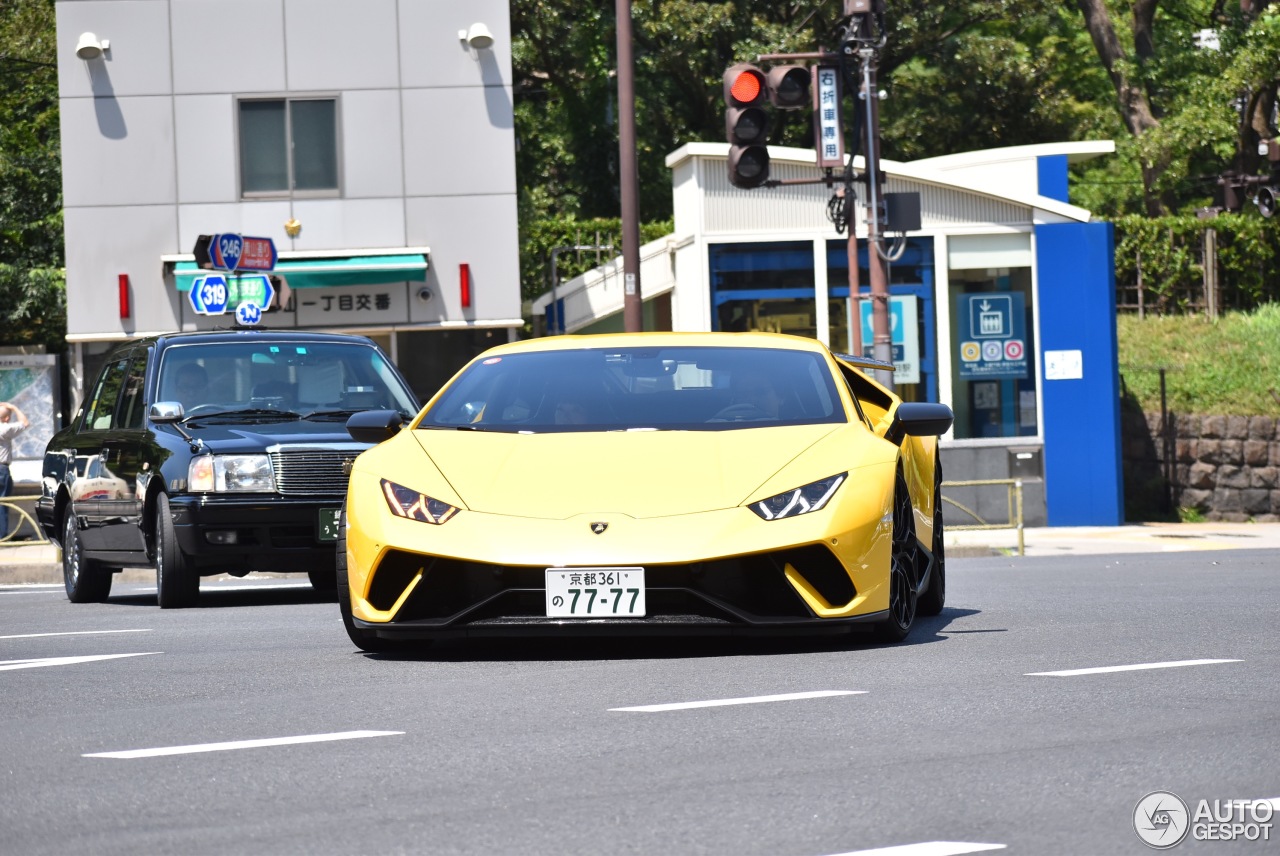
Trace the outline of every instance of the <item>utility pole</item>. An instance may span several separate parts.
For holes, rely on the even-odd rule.
[[[619,165],[624,285],[624,331],[639,332],[643,330],[643,311],[640,285],[638,175],[632,40],[631,0],[615,0],[618,70],[619,136]]]
[[[877,73],[878,54],[884,40],[883,0],[845,0],[845,10],[851,17],[842,46],[842,55],[847,60],[857,58],[861,71],[861,85],[853,87],[863,102],[865,139],[864,148],[864,178],[866,185],[867,252],[872,306],[873,358],[884,363],[893,363],[892,337],[890,321],[888,254],[885,247],[884,234],[887,223],[882,171],[880,167],[880,130]],[[876,369],[876,379],[890,389],[894,388],[893,371]],[[855,286],[855,271],[851,271],[851,291]],[[852,225],[849,233],[853,240]]]

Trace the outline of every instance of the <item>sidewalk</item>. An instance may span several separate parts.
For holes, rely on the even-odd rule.
[[[1025,556],[1045,556],[1083,554],[1176,552],[1241,549],[1280,549],[1280,523],[1147,523],[1108,527],[1040,527],[1024,529]],[[62,582],[61,553],[55,544],[21,543],[13,546],[0,544],[0,584],[58,584]],[[945,546],[949,557],[956,558],[996,555],[1018,556],[1018,537],[1015,529],[948,531]],[[123,572],[140,580],[154,579],[154,571],[140,569]]]
[[[1242,549],[1280,549],[1280,523],[1243,523],[1207,522],[1203,523],[1143,523],[1109,527],[1040,527],[1024,529],[1025,556],[1119,553],[1152,553]],[[991,553],[1018,556],[1018,541],[1016,529],[946,531],[946,545],[949,556],[973,556]]]

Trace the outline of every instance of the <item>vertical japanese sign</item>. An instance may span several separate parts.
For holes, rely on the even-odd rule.
[[[957,300],[956,315],[959,322],[959,377],[967,379],[1024,379],[1028,377],[1028,361],[1026,350],[1024,294],[1018,292],[962,294]]]
[[[840,116],[840,98],[839,73],[837,68],[817,66],[813,67],[813,91],[815,122],[815,145],[818,168],[840,168],[844,166],[844,155]]]

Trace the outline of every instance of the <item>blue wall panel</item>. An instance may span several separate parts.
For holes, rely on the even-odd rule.
[[[1114,239],[1110,222],[1043,224],[1035,227],[1041,353],[1045,482],[1047,521],[1050,526],[1117,525],[1123,523],[1123,486],[1120,432],[1120,402],[1113,253]],[[1079,379],[1049,379],[1044,371],[1044,354],[1051,352],[1080,352],[1082,371]]]
[[[1064,202],[1068,202],[1068,163],[1066,155],[1037,156],[1038,191],[1040,195],[1055,199]]]

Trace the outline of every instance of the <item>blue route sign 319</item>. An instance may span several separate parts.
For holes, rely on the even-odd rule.
[[[225,276],[218,274],[212,274],[196,278],[189,293],[190,302],[196,314],[209,315],[221,315],[227,310],[229,295],[228,283]]]

